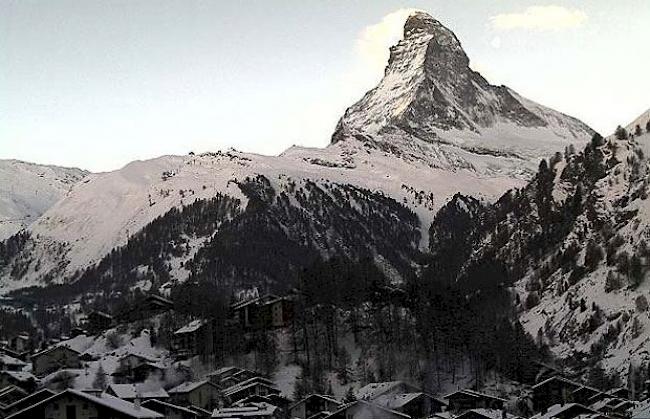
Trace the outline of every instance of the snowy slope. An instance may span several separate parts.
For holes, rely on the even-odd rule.
[[[650,364],[650,320],[648,299],[650,295],[649,269],[650,253],[650,202],[648,198],[650,173],[650,134],[644,130],[641,135],[632,135],[638,125],[644,127],[650,118],[648,111],[628,126],[628,139],[612,136],[592,142],[583,151],[559,156],[542,167],[534,179],[523,189],[507,193],[495,204],[485,209],[474,225],[467,230],[480,238],[470,245],[469,254],[457,276],[458,280],[481,281],[467,273],[487,263],[501,264],[511,284],[521,324],[536,341],[579,372],[598,366],[626,378],[631,368],[645,371]]]
[[[573,142],[586,142],[592,131],[582,123],[517,96],[505,87],[494,87],[468,68],[468,60],[454,34],[429,16],[419,13],[406,21],[404,39],[392,49],[386,75],[378,87],[347,111],[334,134],[334,143],[323,149],[293,147],[278,156],[270,157],[233,151],[183,156],[167,156],[145,161],[136,161],[117,171],[89,176],[68,196],[54,206],[30,227],[32,238],[21,258],[22,275],[18,278],[3,274],[1,285],[4,291],[37,283],[46,277],[53,281],[63,281],[73,272],[98,261],[115,247],[125,244],[128,237],[171,209],[222,193],[248,202],[234,182],[263,174],[278,191],[295,181],[310,180],[320,185],[330,183],[351,185],[382,193],[413,210],[423,226],[421,248],[428,244],[427,229],[435,212],[458,191],[490,202],[512,187],[521,186],[529,179],[540,158],[547,157]]]
[[[73,168],[40,165],[14,160],[0,160],[0,240],[4,240],[21,229],[29,225],[39,217],[56,202],[60,199],[80,180],[87,175],[85,171]]]

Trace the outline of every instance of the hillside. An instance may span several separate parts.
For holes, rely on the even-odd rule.
[[[626,377],[632,364],[637,375],[650,360],[646,347],[650,339],[647,296],[650,285],[646,281],[649,254],[647,241],[650,236],[650,204],[647,199],[650,144],[650,133],[644,128],[650,119],[648,112],[625,129],[605,139],[596,135],[582,152],[567,151],[541,163],[536,177],[524,188],[508,192],[492,206],[466,205],[469,198],[457,197],[443,210],[431,229],[431,249],[448,280],[463,283],[473,290],[482,285],[475,274],[489,264],[502,274],[496,278],[511,287],[520,321],[525,329],[536,341],[579,372],[585,367],[597,367]],[[460,227],[449,233],[447,227],[451,222]],[[452,249],[457,258],[448,258]],[[636,125],[644,127],[637,132]]]
[[[40,165],[14,160],[0,160],[0,240],[6,239],[35,221],[54,204],[68,193],[72,187],[88,174],[88,172],[74,168]]]

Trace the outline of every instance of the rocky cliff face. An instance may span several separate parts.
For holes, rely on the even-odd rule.
[[[580,121],[527,100],[505,86],[495,86],[469,67],[469,59],[453,32],[425,13],[416,13],[407,20],[404,29],[404,38],[392,48],[385,75],[379,85],[346,111],[340,121],[332,138],[333,143],[362,138],[399,154],[435,159],[434,154],[454,155],[466,164],[451,163],[452,168],[470,167],[479,172],[491,171],[480,162],[485,159],[492,160],[500,168],[515,174],[515,168],[508,165],[514,162],[531,170],[541,156],[547,155],[563,143],[584,143],[594,132]],[[498,163],[495,157],[504,158],[510,162]]]

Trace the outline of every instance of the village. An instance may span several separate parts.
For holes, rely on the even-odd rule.
[[[645,419],[650,418],[650,402],[647,391],[636,392],[626,388],[598,389],[563,376],[560,371],[541,364],[536,384],[527,389],[528,399],[513,400],[505,394],[491,394],[471,388],[460,388],[448,394],[430,394],[417,386],[404,381],[370,382],[338,398],[331,394],[307,394],[297,399],[261,372],[234,365],[223,365],[210,371],[193,372],[191,362],[209,342],[211,323],[205,319],[195,319],[174,331],[169,353],[151,346],[150,331],[144,330],[126,345],[113,345],[111,331],[119,322],[133,317],[133,313],[124,312],[116,316],[100,311],[90,311],[71,335],[37,350],[29,335],[20,334],[2,342],[0,353],[0,418],[90,419],[95,418],[148,418],[195,419],[202,418],[337,419],[427,419],[515,419],[520,418],[543,419]],[[291,325],[295,295],[279,296],[253,294],[232,303],[228,322],[243,331],[263,328],[282,329]],[[147,296],[136,312],[141,316],[155,316],[173,310],[172,301],[154,294]]]

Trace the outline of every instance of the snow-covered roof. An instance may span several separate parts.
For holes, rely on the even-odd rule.
[[[505,402],[508,400],[493,395],[482,393],[469,389],[461,389],[444,396],[445,400],[457,394],[461,394],[466,395],[471,397],[482,398],[488,398]]]
[[[164,406],[171,409],[193,415],[198,416],[197,412],[182,406],[180,406],[164,401],[156,399],[150,399],[142,402],[142,406],[157,405]]]
[[[18,371],[0,371],[0,374],[5,374],[20,382],[34,381],[38,381],[37,377],[36,377],[32,374],[28,372]]]
[[[390,394],[386,394],[379,396],[372,401],[375,403],[393,409],[397,409],[402,407],[407,404],[424,394],[420,392],[418,393],[412,393]]]
[[[25,366],[28,364],[21,360],[5,354],[0,354],[0,364],[4,365]]]
[[[580,409],[584,411],[584,412],[597,413],[596,411],[586,406],[576,403],[567,403],[562,405],[560,404],[555,404],[548,408],[546,412],[534,415],[531,419],[551,419],[558,416],[564,412],[571,409]]]
[[[189,382],[185,382],[167,391],[170,394],[174,394],[185,393],[190,392],[206,384],[215,386],[208,380],[201,380],[203,381]]]
[[[332,397],[326,395],[320,394],[311,394],[293,404],[289,407],[290,410],[294,408],[296,406],[306,402],[308,400],[314,398],[318,398],[323,399],[329,402],[334,403],[338,405],[341,405],[342,403]]]
[[[577,387],[583,387],[583,385],[574,381],[558,375],[557,375],[550,377],[532,386],[533,390],[534,389],[541,387],[553,381],[559,381],[576,386]]]
[[[174,334],[181,334],[194,332],[201,328],[205,323],[205,320],[197,319],[198,320],[194,320],[188,324],[175,331]]]
[[[416,388],[402,381],[390,381],[388,382],[370,383],[358,390],[357,395],[356,395],[358,399],[368,400],[372,400],[385,393],[392,390],[397,387],[403,385],[415,390]]]
[[[137,407],[131,403],[116,397],[104,393],[99,396],[90,395],[77,390],[69,389],[44,400],[34,405],[8,416],[6,419],[22,416],[21,414],[41,405],[45,404],[57,399],[68,395],[77,397],[115,411],[132,418],[143,419],[164,418],[164,416],[152,410],[142,407]]]
[[[476,408],[478,409],[472,409],[456,417],[461,418],[462,417],[470,412],[484,417],[488,419],[502,419],[505,417],[507,419],[512,419],[519,418],[516,416],[506,412],[504,417],[504,410],[496,409]]]
[[[143,399],[160,398],[168,398],[169,396],[167,392],[162,388],[151,388],[143,383],[139,383],[137,384],[111,384],[109,387],[116,396],[122,399],[132,399],[139,398]]]
[[[261,377],[254,377],[234,385],[223,390],[225,395],[230,395],[257,385],[263,386],[271,389],[279,391],[271,381],[265,378]]]
[[[244,417],[249,417],[272,416],[279,407],[263,402],[259,403],[252,403],[247,406],[243,406],[215,409],[212,414],[211,418],[230,418],[235,417],[239,418]]]
[[[31,355],[31,358],[33,358],[41,356],[59,349],[62,349],[70,351],[75,353],[79,355],[81,353],[80,352],[66,345],[59,344],[57,345],[51,346],[45,349],[35,353]]]
[[[336,415],[338,413],[345,411],[350,408],[356,405],[361,404],[368,407],[370,409],[377,409],[384,412],[387,412],[393,415],[407,419],[411,419],[411,416],[371,402],[364,400],[358,400],[351,403],[347,404],[343,406],[339,409],[332,413],[332,415]]]

